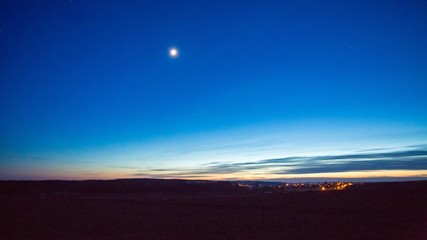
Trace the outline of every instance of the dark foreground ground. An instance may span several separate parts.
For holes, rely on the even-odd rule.
[[[134,193],[87,193],[83,194],[63,193],[18,192],[9,193],[4,191],[0,195],[0,239],[159,239],[379,239],[427,239],[427,182],[373,184],[342,191],[323,191],[283,193],[279,194],[245,193],[174,194]]]

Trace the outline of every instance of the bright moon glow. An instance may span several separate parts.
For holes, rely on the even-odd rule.
[[[175,48],[171,48],[169,51],[169,55],[174,58],[178,56],[178,50]]]

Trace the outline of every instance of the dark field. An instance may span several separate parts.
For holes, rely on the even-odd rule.
[[[3,182],[0,186],[0,239],[189,239],[427,239],[427,182],[388,183],[368,184],[343,191],[329,191],[297,192],[282,194],[268,194],[240,192],[221,193],[218,189],[214,192],[194,193],[141,193],[107,193],[105,189],[94,193],[70,192],[55,192],[51,189],[36,193],[32,187],[35,183],[27,182],[25,192],[21,185],[17,187]]]

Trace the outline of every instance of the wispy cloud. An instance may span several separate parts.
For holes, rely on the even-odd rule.
[[[392,170],[399,169],[412,170],[427,169],[427,151],[423,150],[413,150],[411,151],[401,151],[382,153],[354,154],[346,155],[319,156],[307,157],[292,157],[273,159],[267,159],[253,162],[214,164],[201,170],[201,172],[210,173],[229,173],[246,170],[261,169],[274,167],[277,168],[287,168],[280,170],[274,170],[275,174],[279,172],[284,174],[332,172],[337,172],[361,170]]]
[[[179,177],[215,175],[228,175],[245,173],[255,175],[261,172],[267,175],[270,174],[289,174],[293,175],[298,174],[327,173],[343,172],[366,171],[391,170],[427,170],[427,150],[424,144],[416,149],[402,151],[372,152],[385,149],[376,149],[378,150],[369,149],[362,153],[335,155],[312,156],[304,157],[292,157],[269,159],[264,159],[256,161],[240,162],[213,162],[191,169],[176,169],[160,168],[146,169],[149,171],[141,171],[136,174],[137,176],[148,175],[158,175],[170,177]]]
[[[0,154],[0,161],[6,162],[20,161],[47,161],[48,159],[48,158],[40,156],[33,155],[15,154]]]

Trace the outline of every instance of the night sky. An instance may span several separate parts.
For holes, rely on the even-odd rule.
[[[427,178],[427,1],[360,0],[300,1],[145,1],[45,0],[41,1],[1,0],[0,5],[0,179],[100,179],[133,178],[240,179],[297,181],[353,178],[365,180],[414,179]],[[173,58],[168,52],[174,47],[179,54]]]

